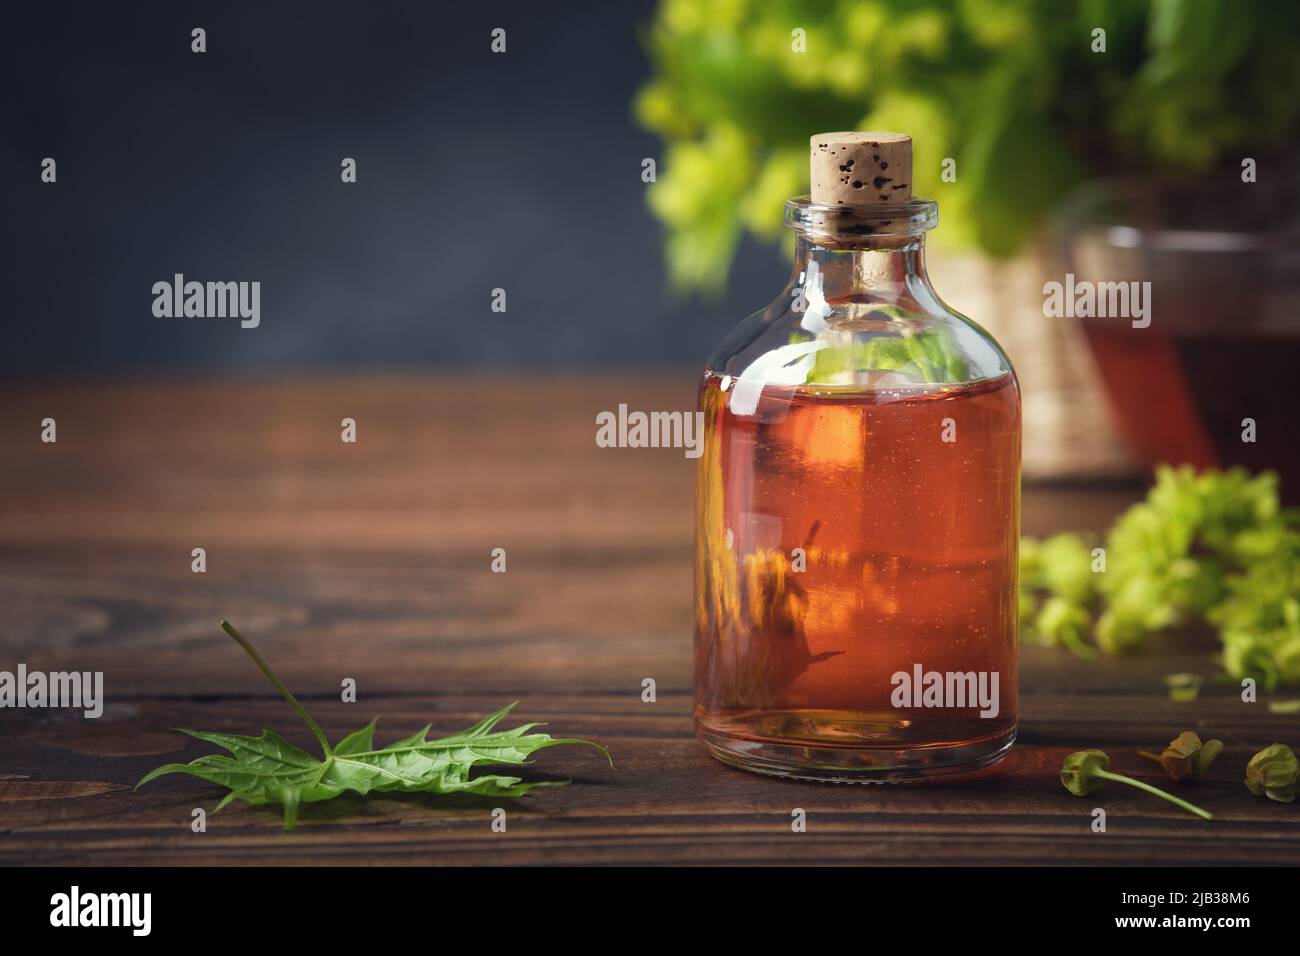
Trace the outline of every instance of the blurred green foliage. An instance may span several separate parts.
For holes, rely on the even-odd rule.
[[[1127,509],[1100,543],[1067,532],[1044,540],[1022,539],[1020,563],[1020,610],[1025,639],[1069,647],[1082,656],[1117,653],[1140,647],[1151,633],[1188,621],[1205,620],[1218,629],[1223,645],[1221,661],[1231,678],[1253,677],[1267,689],[1300,685],[1300,516],[1280,509],[1276,476],[1268,471],[1253,477],[1242,469],[1195,471],[1189,467],[1160,467],[1146,500]],[[1104,570],[1093,545],[1104,545]]]
[[[666,250],[671,279],[679,289],[720,291],[738,241],[746,231],[768,240],[780,238],[783,200],[807,192],[807,140],[815,132],[852,129],[898,130],[914,136],[914,193],[940,200],[945,224],[940,240],[1005,256],[1016,251],[1069,189],[1085,176],[1127,170],[1204,172],[1226,158],[1225,151],[1278,143],[1295,128],[1300,106],[1300,5],[1291,0],[700,0],[662,0],[646,37],[654,74],[636,98],[638,122],[667,141],[659,179],[649,193],[650,207],[667,228]],[[941,182],[941,162],[949,156],[957,162],[955,182]],[[1093,30],[1105,29],[1106,53],[1093,53]],[[806,52],[793,50],[795,29],[804,30]]]

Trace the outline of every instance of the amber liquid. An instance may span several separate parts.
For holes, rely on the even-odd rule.
[[[1005,753],[1014,737],[1017,706],[1017,550],[1019,530],[1020,416],[1018,390],[1012,375],[973,384],[892,389],[764,387],[755,414],[736,414],[729,405],[729,381],[709,372],[701,388],[706,437],[700,462],[696,567],[695,716],[702,739],[724,760],[768,772],[826,777],[921,767],[923,775]],[[893,674],[913,671],[916,663],[926,671],[997,673],[1000,709],[996,717],[980,717],[979,708],[895,707]]]

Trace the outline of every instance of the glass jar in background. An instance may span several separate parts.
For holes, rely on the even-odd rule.
[[[1300,403],[1290,386],[1300,361],[1300,183],[1272,176],[1269,182],[1240,182],[1234,174],[1213,185],[1117,178],[1088,184],[1067,204],[1061,216],[1069,274],[1075,284],[1149,284],[1149,314],[1135,322],[1129,315],[1092,315],[1079,319],[1103,382],[1114,423],[1131,449],[1147,463],[1187,463],[1197,467],[1245,466],[1253,470],[1273,469],[1281,475],[1281,495],[1291,503],[1300,500],[1300,443],[1296,440]]]

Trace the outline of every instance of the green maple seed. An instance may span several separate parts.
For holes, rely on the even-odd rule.
[[[1278,742],[1265,748],[1253,756],[1247,766],[1245,784],[1252,793],[1278,802],[1289,803],[1294,802],[1300,783],[1300,761],[1290,747]]]
[[[187,730],[179,731],[227,750],[232,756],[208,754],[186,764],[166,764],[145,775],[136,787],[169,773],[186,773],[229,789],[213,813],[237,799],[253,804],[279,803],[283,808],[285,830],[295,826],[299,804],[332,799],[349,790],[364,795],[375,792],[469,793],[494,797],[518,797],[535,788],[564,782],[525,782],[517,777],[498,774],[471,775],[472,769],[485,764],[524,765],[532,753],[556,745],[581,744],[599,749],[613,765],[607,749],[593,742],[529,732],[538,724],[526,724],[505,732],[493,729],[515,705],[507,705],[461,733],[443,738],[428,738],[429,726],[412,736],[377,749],[373,742],[376,720],[331,746],[322,729],[247,640],[225,620],[221,626],[249,655],[272,684],[309,727],[319,743],[324,759],[319,759],[266,729],[257,737]]]
[[[1108,771],[1109,757],[1103,751],[1092,749],[1070,753],[1064,760],[1060,773],[1061,784],[1073,795],[1080,796],[1088,795],[1100,789],[1104,781],[1114,781],[1143,790],[1168,801],[1206,820],[1213,820],[1212,814],[1190,803],[1139,780]]]
[[[1063,763],[1060,775],[1061,782],[1069,792],[1076,796],[1083,796],[1096,791],[1103,785],[1103,779],[1097,775],[1099,771],[1105,771],[1109,764],[1109,757],[1101,750],[1085,750],[1069,754]]]
[[[1172,740],[1160,756],[1141,750],[1142,755],[1158,761],[1172,779],[1176,781],[1191,777],[1203,776],[1223,748],[1223,743],[1215,738],[1203,743],[1195,732],[1186,731]]]

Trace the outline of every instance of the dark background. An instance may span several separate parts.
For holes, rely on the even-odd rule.
[[[771,298],[786,275],[780,255],[772,249],[743,248],[727,300],[705,303],[674,298],[665,285],[660,228],[646,208],[641,159],[660,156],[658,140],[633,126],[630,102],[649,69],[641,38],[652,2],[456,3],[191,4],[27,4],[7,11],[3,155],[6,291],[0,369],[7,377],[329,368],[515,368],[574,369],[677,364],[699,366],[726,329]],[[154,318],[152,285],[180,271],[190,280],[261,281],[261,327],[244,330],[235,319]],[[344,156],[358,160],[358,183],[339,181]],[[56,158],[58,183],[40,182],[41,159]],[[192,54],[190,30],[205,27],[209,51]],[[507,29],[507,53],[490,53],[490,31]],[[491,289],[506,288],[508,312],[490,312]]]

